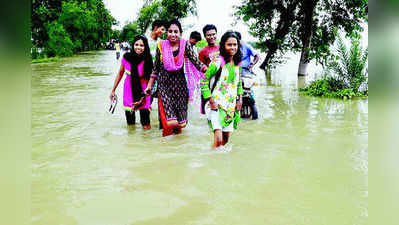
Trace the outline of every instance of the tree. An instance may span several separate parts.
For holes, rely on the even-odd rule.
[[[347,47],[341,37],[338,35],[337,46],[336,45],[337,50],[333,58],[329,62],[322,78],[311,82],[311,83],[304,88],[299,89],[301,92],[307,95],[316,96],[333,97],[346,99],[356,97],[368,96],[368,71],[367,67],[368,53],[368,48],[363,49],[358,40],[352,38],[350,47]]]
[[[237,18],[241,19],[249,25],[251,34],[259,39],[255,46],[264,52],[268,51],[265,59],[261,66],[263,69],[267,66],[270,68],[275,64],[279,63],[284,52],[290,49],[295,42],[285,37],[291,32],[293,26],[296,25],[296,11],[299,4],[299,0],[289,1],[284,0],[280,1],[270,0],[245,0],[240,6],[236,7],[237,11]],[[278,57],[277,54],[281,54]]]
[[[73,53],[73,44],[71,40],[70,39],[69,35],[65,30],[63,26],[56,21],[47,24],[48,33],[49,37],[49,41],[47,43],[47,55],[50,56],[71,56]]]
[[[325,65],[328,59],[331,55],[330,51],[330,47],[337,38],[339,31],[345,31],[347,35],[353,38],[359,38],[362,30],[361,24],[367,20],[368,10],[368,0],[313,0],[293,1],[283,0],[279,1],[273,0],[245,0],[241,5],[236,7],[237,18],[242,19],[250,26],[251,34],[259,39],[256,46],[264,51],[268,51],[265,59],[261,66],[261,69],[270,68],[280,61],[284,52],[289,50],[298,52],[301,51],[301,64],[298,72],[306,74],[306,65],[311,59],[316,59],[318,63]]]
[[[109,40],[113,33],[112,28],[113,25],[116,25],[117,22],[115,18],[114,19],[108,10],[109,9],[106,9],[104,4],[102,0],[97,0],[95,3],[95,7],[94,9],[96,13],[94,14],[96,21],[96,33],[98,36],[98,41],[95,43],[97,44],[95,48],[99,48],[101,43],[106,43],[104,42],[110,41]]]
[[[197,8],[195,0],[147,0],[141,9],[139,13],[138,19],[136,21],[141,33],[145,33],[145,32],[152,23],[156,19],[167,21],[174,18],[178,19],[187,17],[189,15],[197,15]]]
[[[93,15],[93,12],[87,8],[87,3],[85,2],[70,1],[66,1],[62,3],[62,10],[59,16],[58,20],[65,28],[70,35],[71,35],[74,46],[75,51],[81,51],[86,50],[90,47],[88,41],[89,43],[89,36],[94,29],[96,25],[95,26],[96,21]]]
[[[145,33],[145,32],[150,25],[151,25],[154,20],[160,18],[161,8],[161,3],[160,1],[156,1],[152,3],[150,2],[147,3],[140,9],[139,14],[137,20],[135,21],[141,33]]]
[[[299,17],[300,23],[298,35],[300,38],[302,45],[300,63],[299,61],[298,75],[307,75],[307,68],[309,64],[310,60],[310,55],[311,43],[313,35],[313,19],[315,15],[315,8],[318,0],[305,0],[301,2],[300,7]]]
[[[196,16],[197,14],[196,0],[162,0],[161,2],[162,10],[160,16],[161,20],[168,20],[176,18],[178,19],[187,17],[188,15],[192,15]]]
[[[136,22],[132,22],[134,23],[130,23],[124,26],[120,35],[121,42],[122,41],[126,41],[130,43],[132,43],[135,36],[139,35],[140,34],[138,26]]]
[[[124,41],[123,40],[121,36],[122,32],[119,30],[115,29],[114,31],[113,29],[108,39],[106,40],[116,39]]]
[[[338,37],[337,42],[337,54],[333,56],[335,59],[328,63],[328,69],[332,72],[334,72],[335,78],[340,81],[344,84],[345,88],[351,88],[354,92],[358,92],[360,87],[367,81],[368,73],[367,65],[368,59],[368,46],[364,50],[363,48],[358,40],[354,39],[351,40],[351,44],[349,49],[345,44],[341,37]]]
[[[58,0],[32,0],[31,5],[31,34],[33,41],[33,45],[41,48],[45,46],[45,44],[48,40],[48,35],[47,30],[45,24],[48,22],[52,22],[58,18],[58,14],[61,10],[61,6],[62,2]]]
[[[105,7],[102,0],[74,0],[70,1],[50,0],[32,0],[31,33],[33,48],[44,48],[45,52],[52,54],[58,54],[56,49],[45,49],[57,47],[49,42],[57,42],[50,39],[58,36],[54,34],[55,30],[60,34],[61,30],[65,30],[65,35],[60,35],[68,38],[73,44],[73,52],[88,50],[92,50],[100,48],[102,43],[108,41],[112,32],[111,26],[117,22]]]

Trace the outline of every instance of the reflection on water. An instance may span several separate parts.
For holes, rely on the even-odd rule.
[[[368,160],[368,100],[347,101],[299,96],[297,89],[301,81],[297,80],[295,62],[283,66],[268,76],[257,70],[260,85],[255,87],[257,104],[260,115],[259,121],[243,120],[231,137],[231,143],[223,149],[211,150],[212,136],[208,128],[205,117],[198,112],[198,105],[190,105],[189,110],[190,123],[181,135],[162,138],[158,127],[156,106],[151,113],[152,129],[146,132],[139,126],[126,126],[123,110],[119,104],[114,115],[107,112],[109,102],[108,97],[119,65],[113,51],[101,51],[82,54],[53,63],[32,65],[32,175],[32,224],[77,224],[88,225],[113,224],[118,225],[143,224],[364,224],[367,218]],[[117,91],[118,96],[122,97],[122,82]]]

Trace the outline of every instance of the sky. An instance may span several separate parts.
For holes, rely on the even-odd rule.
[[[202,35],[202,27],[209,23],[214,24],[218,30],[218,39],[220,39],[224,32],[230,29],[236,30],[241,32],[242,38],[243,40],[252,42],[257,40],[248,33],[249,29],[247,25],[240,21],[234,26],[230,25],[234,22],[234,16],[231,15],[234,13],[233,5],[239,5],[243,0],[196,0],[198,16],[192,16],[185,18],[180,21],[183,27],[183,38],[188,39],[191,32],[195,30],[200,32]],[[109,9],[111,13],[120,23],[115,29],[121,29],[125,25],[127,21],[131,22],[137,18],[137,15],[145,0],[104,0],[105,6]],[[365,30],[362,35],[362,42],[363,46],[368,46],[368,27],[365,23]],[[149,31],[145,34],[148,35]]]
[[[192,16],[181,20],[183,28],[183,37],[187,39],[191,31],[198,30],[202,35],[202,27],[209,23],[214,24],[218,30],[218,38],[220,38],[225,31],[231,29],[240,31],[244,40],[251,41],[255,39],[248,34],[248,27],[240,21],[236,26],[230,26],[234,22],[234,18],[232,15],[234,12],[233,5],[239,5],[242,0],[197,0],[198,17]],[[144,0],[104,0],[105,5],[110,11],[113,16],[120,22],[119,26],[114,28],[120,29],[124,26],[126,21],[130,22],[136,19],[138,13],[144,2]]]
[[[117,28],[120,29],[122,28],[126,21],[130,21],[130,22],[137,18],[137,14],[142,6],[144,2],[144,0],[103,0],[106,8],[110,11],[113,17],[117,19],[120,24]]]

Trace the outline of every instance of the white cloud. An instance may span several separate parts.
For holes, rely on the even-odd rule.
[[[114,18],[118,20],[120,24],[114,29],[120,29],[124,26],[126,21],[132,21],[136,19],[139,11],[142,6],[145,2],[142,0],[104,0],[104,3],[106,7],[110,12]]]

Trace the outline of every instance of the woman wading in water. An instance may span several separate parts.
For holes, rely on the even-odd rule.
[[[145,95],[144,91],[147,87],[148,81],[153,68],[153,63],[148,44],[147,38],[141,35],[137,35],[133,41],[132,47],[133,47],[132,51],[123,55],[121,62],[121,66],[114,83],[110,96],[111,100],[115,97],[115,91],[124,73],[126,77],[124,81],[123,98],[123,106],[124,106],[127,123],[129,125],[135,124],[135,111],[139,109],[140,115],[140,121],[144,129],[151,129],[150,120],[151,97]]]
[[[181,129],[185,127],[187,123],[187,114],[189,95],[186,78],[184,72],[184,57],[188,58],[198,70],[205,72],[207,67],[200,62],[194,53],[191,45],[185,40],[181,39],[182,30],[180,22],[178,20],[174,19],[167,24],[167,40],[160,41],[157,48],[154,68],[145,94],[150,95],[153,82],[156,78],[158,82],[159,97],[158,95],[158,109],[160,113],[161,121],[163,128],[162,136],[181,133]]]
[[[205,112],[208,118],[209,125],[214,134],[214,142],[213,146],[216,148],[224,145],[228,142],[230,134],[233,130],[237,128],[238,121],[240,120],[239,112],[242,105],[242,96],[243,92],[241,78],[242,69],[240,65],[241,60],[240,41],[234,32],[227,32],[221,37],[220,48],[220,55],[216,61],[210,63],[209,67],[205,74],[205,79],[201,81],[201,88],[203,97],[207,103],[205,105]]]

